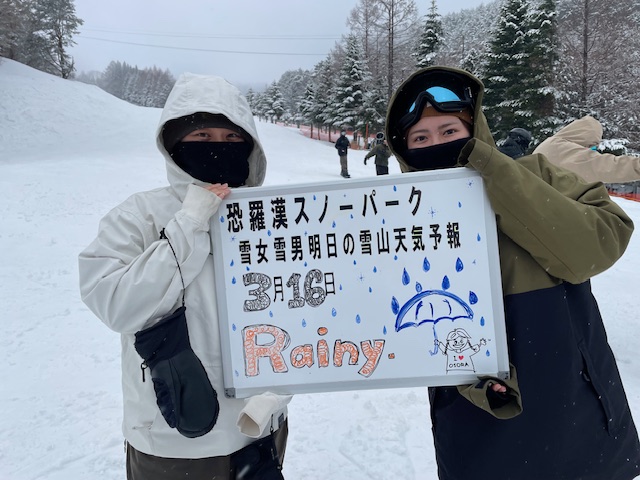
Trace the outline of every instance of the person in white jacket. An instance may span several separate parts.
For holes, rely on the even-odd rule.
[[[603,153],[590,149],[602,142],[603,128],[599,121],[592,117],[587,115],[568,124],[556,133],[539,144],[533,152],[545,155],[551,163],[575,172],[589,182],[618,183],[634,182],[640,180],[640,157],[624,155],[617,156],[609,153]]]
[[[157,131],[156,143],[165,160],[169,186],[133,195],[108,213],[101,221],[97,237],[79,256],[80,289],[83,301],[109,328],[121,334],[122,353],[121,357],[124,412],[123,431],[127,447],[127,476],[128,480],[219,479],[282,479],[280,471],[287,437],[286,405],[290,398],[266,393],[243,400],[225,396],[212,250],[209,232],[211,218],[224,198],[232,194],[233,188],[260,186],[265,176],[266,160],[248,103],[236,87],[219,77],[183,74],[177,81],[165,104]],[[171,328],[170,333],[157,334],[158,328]],[[167,343],[176,350],[167,353]]]

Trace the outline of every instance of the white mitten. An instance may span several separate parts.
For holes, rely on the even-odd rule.
[[[253,438],[259,438],[266,427],[270,422],[273,414],[281,410],[288,404],[292,397],[291,395],[279,395],[269,392],[253,396],[245,400],[245,406],[240,413],[237,422],[237,426],[243,434]]]

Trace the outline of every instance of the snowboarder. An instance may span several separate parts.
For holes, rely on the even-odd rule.
[[[392,96],[387,115],[387,138],[403,172],[453,168],[471,168],[480,173],[497,222],[508,351],[511,365],[510,380],[482,376],[474,385],[430,388],[429,395],[438,474],[441,480],[484,478],[531,480],[630,480],[640,474],[640,443],[615,360],[609,345],[599,309],[591,291],[590,278],[612,266],[623,254],[633,231],[633,222],[610,196],[602,183],[589,183],[570,171],[554,166],[544,155],[526,155],[514,160],[497,149],[481,107],[484,90],[482,82],[464,70],[446,67],[427,67],[409,76]],[[483,472],[482,465],[500,466]],[[481,439],[470,446],[469,438]]]

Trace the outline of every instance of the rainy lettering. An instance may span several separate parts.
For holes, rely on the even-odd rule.
[[[288,332],[274,325],[258,324],[245,327],[242,331],[242,335],[245,372],[246,377],[254,377],[260,374],[260,359],[266,357],[273,373],[285,373],[289,371],[288,364],[297,369],[310,368],[317,364],[317,368],[326,368],[330,366],[341,368],[346,364],[350,366],[359,366],[362,354],[365,363],[358,369],[358,374],[367,378],[371,376],[378,365],[384,349],[385,340],[378,339],[361,341],[357,344],[352,341],[337,339],[333,342],[333,355],[326,339],[320,337],[315,346],[309,343],[296,346],[290,349],[291,338]],[[324,336],[329,330],[322,326],[318,331],[318,336]]]

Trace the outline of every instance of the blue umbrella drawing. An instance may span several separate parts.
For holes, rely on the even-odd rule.
[[[395,329],[398,332],[408,327],[417,327],[425,323],[430,323],[434,325],[443,320],[455,321],[459,319],[467,319],[472,320],[474,316],[473,312],[467,303],[455,294],[442,290],[426,290],[418,293],[407,301],[404,305],[400,306],[395,297],[392,300],[392,310],[396,314]],[[415,307],[413,318],[408,314]]]

